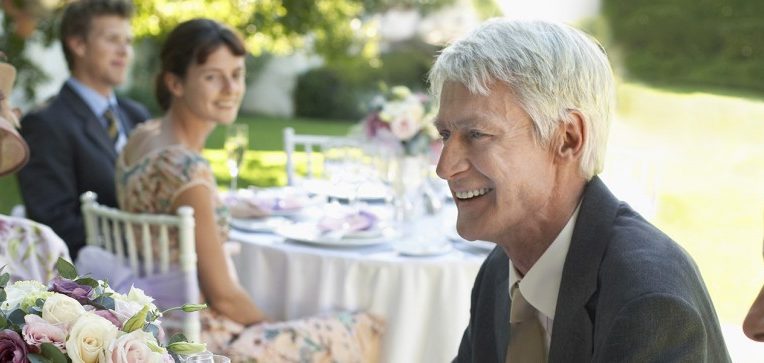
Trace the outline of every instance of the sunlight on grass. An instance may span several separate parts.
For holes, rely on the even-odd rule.
[[[618,155],[625,150],[642,156],[653,174],[654,191],[657,207],[653,222],[685,248],[693,257],[701,270],[721,320],[727,323],[740,324],[756,294],[764,281],[764,263],[762,259],[762,248],[764,204],[764,102],[702,93],[688,94],[667,93],[633,84],[621,84],[619,88],[619,116],[611,131],[608,167],[633,167],[619,164]]]

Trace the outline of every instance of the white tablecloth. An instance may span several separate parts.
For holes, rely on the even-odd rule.
[[[460,243],[454,243],[455,249],[445,255],[426,257],[408,257],[399,255],[390,244],[347,249],[312,246],[289,241],[272,234],[246,233],[232,229],[230,239],[242,242],[242,251],[234,258],[242,285],[250,292],[256,302],[272,319],[283,320],[295,319],[330,311],[365,311],[383,317],[387,324],[382,347],[382,362],[399,363],[450,362],[456,354],[462,334],[468,323],[471,288],[480,266],[488,252]],[[424,223],[418,231],[446,230],[451,227],[428,226]]]

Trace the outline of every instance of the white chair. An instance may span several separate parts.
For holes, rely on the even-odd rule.
[[[314,167],[315,155],[314,151],[322,151],[327,145],[332,144],[357,145],[349,137],[339,136],[319,135],[311,134],[296,134],[294,128],[288,127],[283,129],[283,135],[284,149],[287,158],[286,162],[287,184],[292,187],[297,183],[295,160],[295,150],[297,146],[303,146],[306,158],[306,176],[309,180],[314,177]]]
[[[97,204],[97,194],[91,192],[87,192],[81,195],[82,209],[88,246],[96,246],[102,248],[117,257],[117,261],[121,261],[130,268],[135,277],[149,277],[172,273],[170,259],[169,238],[171,230],[176,230],[180,248],[179,266],[181,275],[179,280],[183,285],[185,303],[200,303],[200,294],[197,273],[193,208],[186,206],[179,207],[176,215],[143,214],[131,213]],[[198,342],[201,328],[198,312],[182,313],[182,329],[188,340]],[[140,257],[136,246],[135,230],[140,230],[142,247]],[[152,243],[160,245],[158,257],[153,255]],[[159,240],[152,240],[152,230],[158,232]],[[167,326],[163,320],[163,326]]]

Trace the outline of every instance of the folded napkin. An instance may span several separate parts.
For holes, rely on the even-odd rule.
[[[228,206],[231,211],[231,215],[236,218],[255,218],[267,216],[272,214],[289,213],[299,211],[309,203],[310,199],[307,194],[292,190],[284,190],[286,189],[255,191],[248,189],[244,190],[240,190],[234,193],[227,193],[224,197],[224,203]]]
[[[365,231],[371,230],[376,226],[377,218],[374,214],[366,211],[360,211],[356,212],[329,214],[321,218],[317,225],[319,230],[323,233],[338,231],[342,231],[346,233]]]

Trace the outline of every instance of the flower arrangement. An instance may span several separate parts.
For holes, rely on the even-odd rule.
[[[203,304],[190,304],[160,312],[153,303],[153,299],[145,295],[142,290],[132,287],[128,294],[120,294],[112,290],[106,282],[78,275],[73,265],[60,257],[56,264],[60,277],[54,278],[48,286],[33,280],[9,283],[10,275],[0,270],[0,343],[0,361],[18,363],[24,362],[81,363],[127,363],[140,362],[167,363],[178,361],[180,356],[197,353],[205,350],[205,344],[187,342],[183,334],[177,334],[168,340],[165,348],[159,343],[164,336],[159,318],[170,310],[197,311],[207,307]]]
[[[432,123],[435,113],[431,106],[429,99],[426,95],[412,93],[406,86],[396,86],[391,88],[388,96],[379,96],[373,104],[372,111],[361,123],[361,127],[367,139],[379,145],[409,156],[426,154],[437,149],[439,137],[437,131]]]

